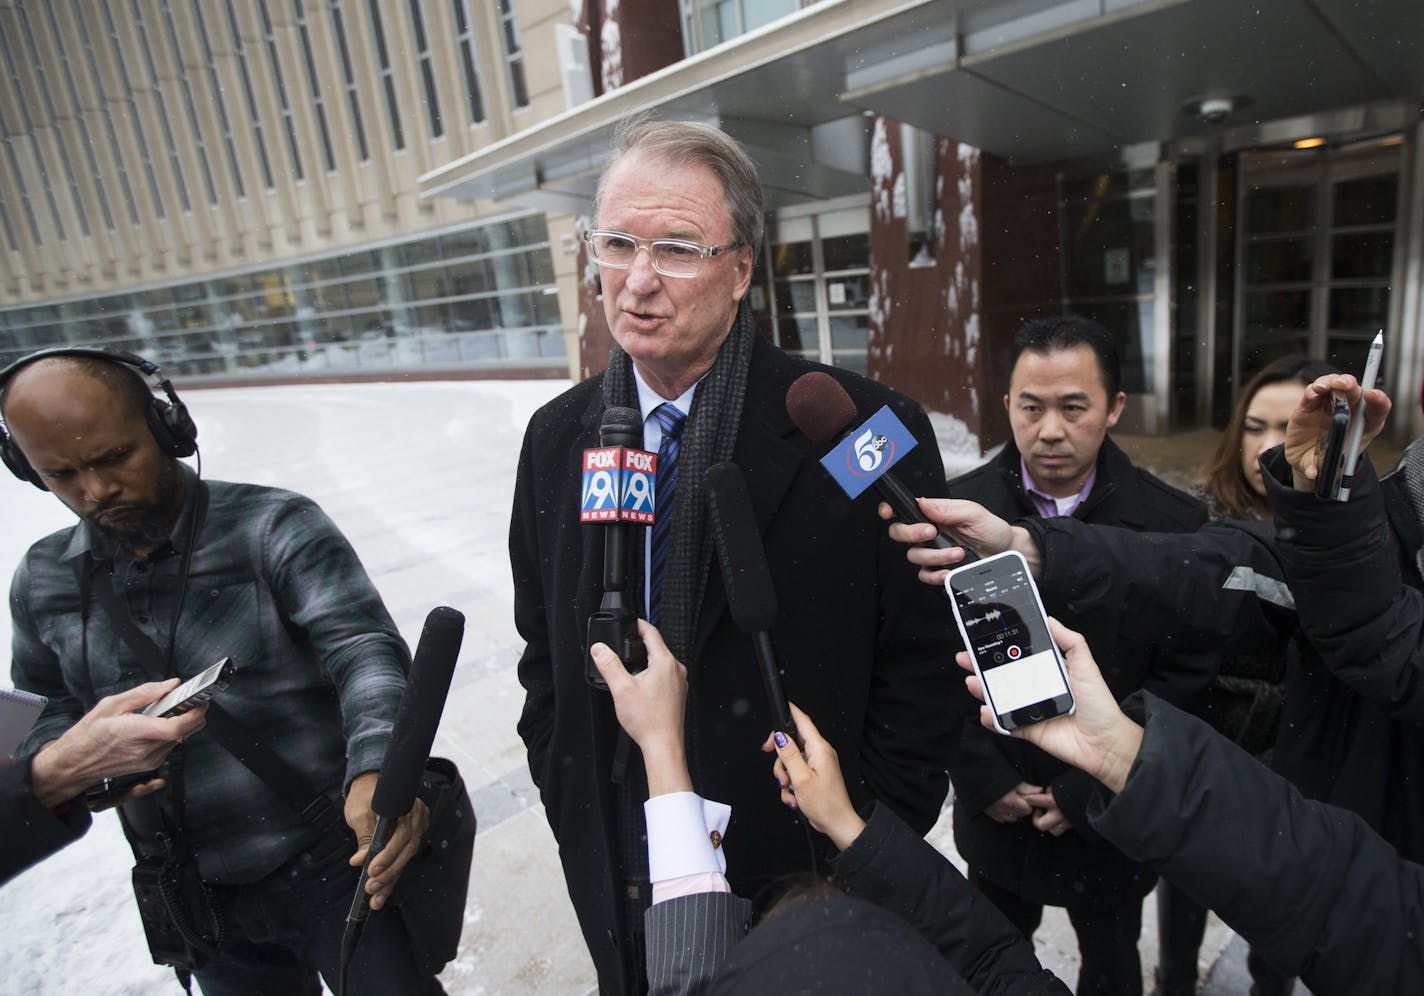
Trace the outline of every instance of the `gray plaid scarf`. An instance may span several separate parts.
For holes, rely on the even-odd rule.
[[[668,549],[662,589],[660,627],[664,640],[675,655],[690,668],[692,647],[712,556],[712,539],[705,522],[705,476],[710,465],[730,459],[739,429],[756,326],[745,298],[713,365],[698,388],[683,432],[674,505],[675,515],[668,538]],[[603,381],[604,405],[638,408],[637,393],[630,357],[615,344]],[[641,577],[641,563],[635,573]]]

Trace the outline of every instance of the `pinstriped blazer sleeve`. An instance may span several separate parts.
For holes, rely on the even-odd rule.
[[[753,904],[731,893],[709,892],[680,897],[653,905],[645,912],[646,954],[650,996],[682,996],[703,992],[732,949],[749,930]]]

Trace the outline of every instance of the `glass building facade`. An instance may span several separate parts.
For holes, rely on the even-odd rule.
[[[133,351],[160,364],[169,375],[191,377],[284,377],[347,371],[391,372],[445,367],[467,369],[566,366],[565,349],[546,222],[541,213],[490,223],[481,223],[342,253],[120,293],[0,311],[0,361],[7,362],[37,349],[78,344]]]

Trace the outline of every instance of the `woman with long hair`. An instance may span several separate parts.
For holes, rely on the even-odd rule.
[[[1288,419],[1300,401],[1305,386],[1336,368],[1329,364],[1297,353],[1274,360],[1254,375],[1242,389],[1216,451],[1204,469],[1200,493],[1214,518],[1264,519],[1272,515],[1257,459],[1263,452],[1283,441]],[[1282,705],[1285,660],[1283,647],[1281,653],[1242,655],[1228,659],[1205,693],[1200,715],[1220,732],[1260,759],[1267,760],[1276,737]],[[1198,956],[1207,912],[1164,879],[1158,885],[1159,966],[1154,996],[1187,996],[1196,992]],[[1293,982],[1262,962],[1252,951],[1248,956],[1253,996],[1274,996],[1291,992]]]
[[[1242,390],[1214,455],[1203,471],[1203,497],[1214,518],[1260,519],[1271,515],[1257,461],[1261,453],[1283,441],[1286,423],[1301,398],[1303,388],[1324,374],[1336,372],[1331,364],[1299,354],[1292,354],[1273,361],[1254,375]]]

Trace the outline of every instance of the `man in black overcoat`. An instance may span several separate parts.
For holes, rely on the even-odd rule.
[[[962,713],[948,767],[955,791],[954,839],[970,867],[970,878],[1029,938],[1037,928],[1044,905],[1065,907],[1077,935],[1082,960],[1078,996],[1137,996],[1141,991],[1141,969],[1137,948],[1142,900],[1156,880],[1148,867],[1129,860],[1089,828],[1084,807],[1094,784],[1090,778],[1030,745],[982,728],[976,703]],[[950,497],[973,500],[1006,519],[1067,517],[1142,531],[1191,532],[1208,519],[1204,505],[1134,465],[1108,435],[1125,406],[1116,348],[1108,331],[1091,320],[1071,315],[1031,322],[1016,335],[1005,399],[1014,435],[996,458],[949,484]],[[1106,682],[1119,699],[1142,687],[1185,706],[1216,672],[1218,657],[1164,637],[1151,643],[1120,638],[1115,615],[1078,618],[1071,603],[1046,606],[1066,624],[1084,632],[1097,653]]]
[[[864,378],[788,356],[766,341],[743,302],[762,235],[763,203],[756,171],[741,147],[713,127],[657,121],[622,130],[619,150],[601,180],[588,247],[600,270],[605,311],[616,343],[607,371],[572,388],[536,413],[527,429],[516,485],[510,539],[517,627],[527,643],[518,671],[527,696],[519,728],[561,854],[567,885],[604,992],[639,992],[643,987],[642,914],[648,903],[640,759],[620,734],[611,699],[586,681],[586,621],[602,597],[604,527],[579,522],[582,450],[597,446],[605,407],[636,407],[644,418],[644,446],[667,464],[669,436],[678,440],[674,497],[657,501],[666,541],[635,535],[658,527],[633,527],[633,594],[689,671],[686,751],[696,791],[733,806],[726,838],[734,890],[750,896],[777,876],[807,868],[812,859],[804,832],[778,798],[758,747],[775,725],[755,667],[751,642],[733,626],[706,525],[704,476],[708,465],[731,459],[747,481],[780,606],[773,633],[788,697],[816,715],[843,760],[847,782],[858,803],[880,798],[922,834],[936,820],[948,785],[944,768],[953,698],[967,696],[954,672],[952,620],[943,595],[924,588],[877,520],[871,496],[851,502],[818,463],[825,450],[796,430],[785,409],[787,388],[804,372],[823,368],[845,386],[863,417],[888,403],[919,441],[895,469],[918,495],[943,492],[943,469],[927,417],[914,402]]]

